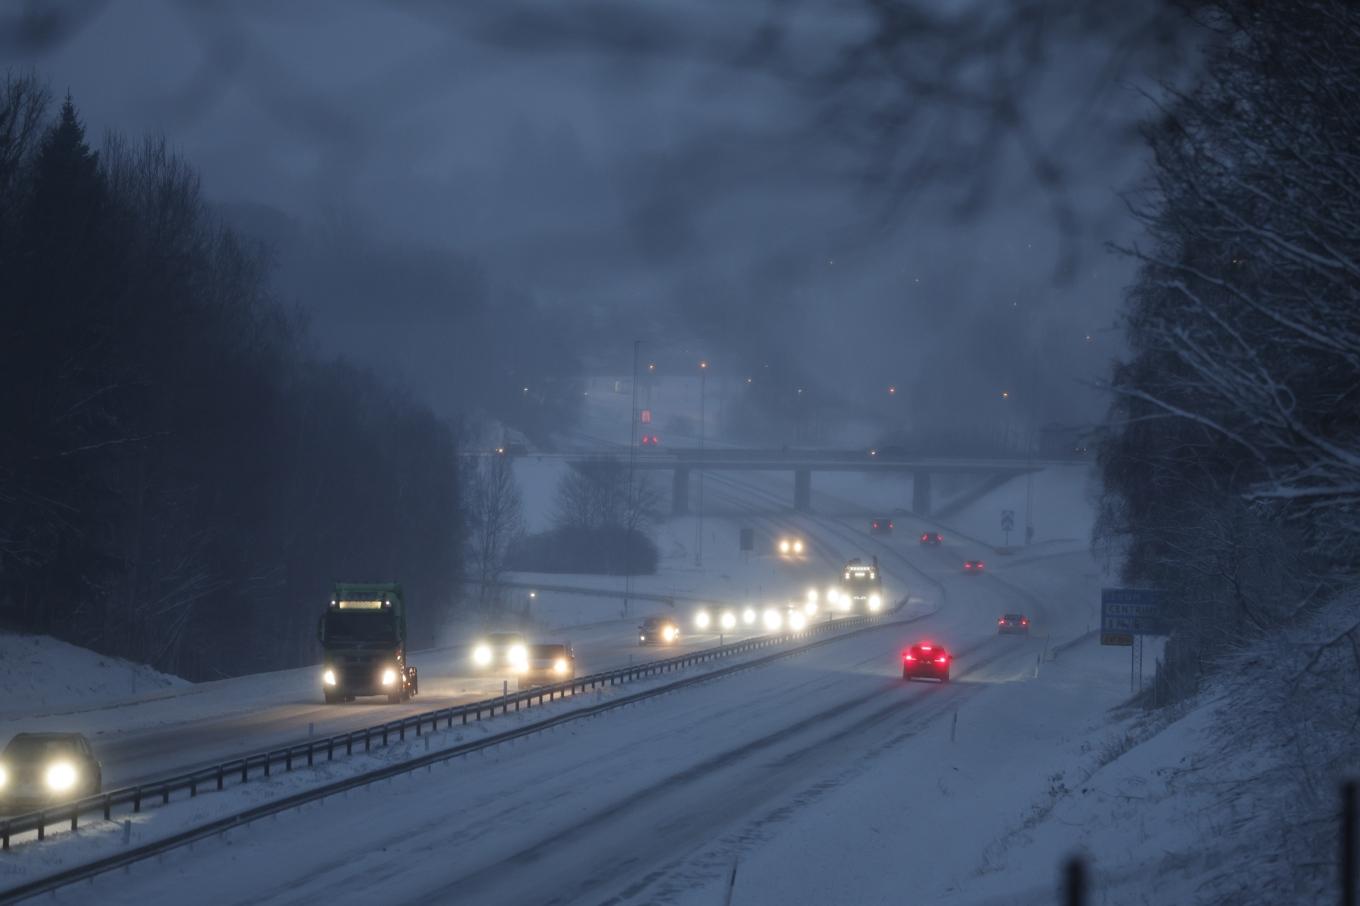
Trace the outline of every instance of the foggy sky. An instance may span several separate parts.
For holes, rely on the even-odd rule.
[[[911,184],[909,204],[890,205],[890,186],[869,179],[856,137],[826,124],[816,98],[759,65],[743,67],[728,62],[756,33],[769,4],[656,3],[619,34],[574,43],[549,40],[498,12],[512,5],[343,2],[95,4],[41,33],[9,13],[0,47],[12,63],[35,66],[57,92],[71,91],[93,136],[112,126],[129,133],[163,132],[201,172],[210,199],[259,207],[303,228],[343,219],[377,242],[420,246],[476,265],[489,283],[568,308],[588,326],[589,360],[622,373],[635,337],[709,349],[716,365],[748,370],[766,348],[806,364],[830,395],[853,399],[883,385],[935,376],[950,406],[992,405],[992,395],[1040,377],[1044,417],[1074,421],[1098,417],[1103,403],[1084,383],[1101,377],[1120,345],[1111,325],[1131,267],[1103,246],[1137,236],[1119,192],[1131,186],[1142,158],[1128,130],[1147,109],[1128,73],[1089,97],[1105,48],[1069,43],[1026,71],[1018,90],[1026,115],[1063,164],[1063,199],[1076,212],[1075,228],[1061,232],[1051,201],[1016,148],[1002,147],[988,171]],[[431,379],[439,346],[417,338],[455,329],[446,310],[413,296],[397,326],[388,322],[392,297],[343,311],[308,293],[305,273],[283,283],[310,310],[323,347],[364,357],[369,327],[412,333],[402,371],[441,408],[453,406]],[[813,64],[862,34],[866,23],[846,6],[797,6],[793,47]],[[987,120],[940,102],[912,140],[944,143],[969,139]],[[578,25],[562,4],[522,3],[527,21],[546,22],[548,34]],[[962,209],[979,184],[981,204]]]

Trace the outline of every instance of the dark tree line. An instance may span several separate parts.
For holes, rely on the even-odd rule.
[[[114,136],[92,149],[70,97],[54,112],[44,85],[35,76],[10,74],[0,87],[0,574],[0,619],[11,628],[42,632],[198,679],[306,663],[313,651],[315,623],[334,580],[400,580],[407,586],[416,641],[431,637],[452,600],[461,572],[461,519],[454,436],[428,409],[356,366],[315,358],[300,320],[271,295],[268,252],[224,226],[204,203],[195,172],[158,138],[136,143]]]
[[[1213,37],[1198,84],[1171,97],[1147,132],[1154,156],[1148,193],[1138,202],[1153,243],[1135,251],[1143,267],[1127,302],[1126,320],[1132,355],[1116,367],[1110,434],[1101,454],[1106,493],[1098,533],[1125,557],[1127,580],[1166,588],[1175,621],[1160,681],[1172,696],[1193,690],[1222,654],[1326,602],[1354,580],[1360,564],[1360,59],[1360,8],[1335,0],[1292,0],[1272,4],[1224,0],[1200,11]],[[1360,627],[1354,621],[1338,641],[1360,646]]]

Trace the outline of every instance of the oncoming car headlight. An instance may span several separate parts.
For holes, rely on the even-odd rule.
[[[712,619],[710,613],[706,610],[699,610],[694,617],[694,622],[696,627],[701,630],[707,629],[710,625]]]
[[[774,631],[780,629],[783,622],[783,618],[779,611],[774,608],[769,608],[764,611],[763,618],[763,623],[767,630]]]
[[[671,625],[667,625],[663,627],[662,634],[663,641],[671,642],[675,640],[677,636],[677,630],[675,626]]]
[[[568,671],[568,661],[564,658],[557,658],[553,664],[553,670],[556,674],[565,675]]]
[[[511,667],[521,670],[527,668],[527,650],[523,644],[512,644],[507,651],[507,660]]]
[[[804,551],[804,544],[802,540],[795,540],[792,546],[794,554],[802,554]]]
[[[721,627],[725,630],[731,630],[735,628],[737,624],[737,618],[735,614],[729,611],[721,613],[720,622]]]
[[[330,668],[326,668],[323,672],[322,678],[323,680],[323,684],[327,686],[333,686],[337,685],[337,679],[335,671]]]
[[[78,777],[78,773],[75,766],[71,763],[66,761],[61,761],[51,764],[47,769],[44,776],[46,787],[55,792],[65,792],[71,790],[76,784]]]
[[[818,609],[817,601],[809,600],[804,605],[804,611],[807,616],[812,616],[816,614]]]
[[[868,602],[868,607],[870,611],[878,611],[882,605],[882,599],[880,595],[876,593],[869,595]]]
[[[782,539],[779,543],[778,549],[781,554],[787,554],[791,552],[792,548],[791,542],[787,539]]]
[[[742,622],[747,625],[752,625],[756,622],[757,616],[756,610],[752,607],[747,606],[742,613]]]
[[[788,617],[789,624],[789,628],[794,631],[801,631],[806,627],[807,623],[806,617],[801,611],[795,610],[791,610]]]
[[[489,645],[485,644],[479,644],[474,647],[473,654],[473,660],[476,665],[481,667],[485,667],[491,664],[493,657],[493,653]]]
[[[383,686],[391,686],[396,684],[397,680],[397,672],[392,668],[385,668],[382,673],[381,680]]]
[[[8,770],[4,765],[0,764],[0,790],[3,790],[8,784],[9,777]]]

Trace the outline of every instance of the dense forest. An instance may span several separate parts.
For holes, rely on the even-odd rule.
[[[36,75],[8,74],[0,100],[0,424],[0,621],[6,628],[42,632],[197,680],[306,663],[313,655],[316,621],[334,580],[401,580],[407,588],[416,645],[431,638],[454,603],[462,568],[462,518],[454,431],[424,406],[362,368],[315,355],[302,318],[272,294],[270,251],[224,225],[203,197],[195,171],[158,137],[135,142],[113,134],[94,148],[70,96],[59,107]]]
[[[1129,251],[1142,265],[1129,297],[1125,322],[1132,354],[1114,370],[1111,430],[1101,452],[1105,492],[1098,534],[1124,562],[1127,581],[1165,588],[1174,626],[1156,691],[1164,702],[1195,692],[1221,659],[1253,639],[1275,635],[1353,587],[1360,564],[1360,183],[1360,81],[1360,15],[1352,5],[1326,0],[1292,0],[1274,5],[1232,0],[1205,6],[1202,16],[1214,37],[1197,85],[1175,91],[1147,132],[1154,159],[1148,186],[1136,201],[1152,243]],[[1324,643],[1360,653],[1360,627],[1353,618]],[[1322,650],[1303,659],[1315,667]]]

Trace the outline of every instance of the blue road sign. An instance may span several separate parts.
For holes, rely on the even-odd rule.
[[[1101,588],[1101,632],[1112,636],[1145,635],[1168,635],[1163,604],[1163,593],[1156,589],[1124,588]]]

